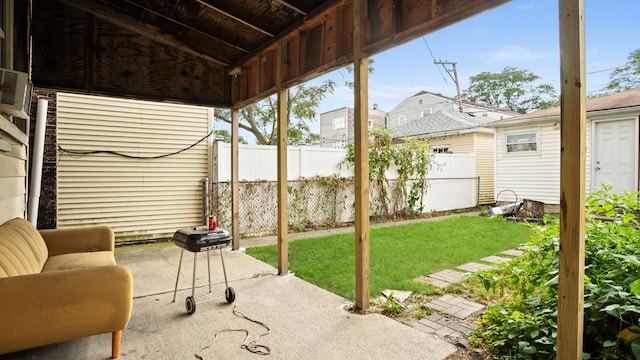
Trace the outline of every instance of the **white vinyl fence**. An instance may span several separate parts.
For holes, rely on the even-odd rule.
[[[474,174],[475,164],[475,158],[473,154],[436,154],[434,158],[435,165],[428,174],[429,183],[430,187],[425,202],[425,211],[440,211],[471,207],[477,205],[478,197],[477,179]],[[353,168],[345,164],[339,165],[346,158],[346,149],[340,149],[300,146],[289,146],[287,155],[288,173],[288,181],[317,176],[329,176],[350,177],[354,176]],[[241,181],[277,181],[277,146],[246,145],[239,144],[239,177]],[[225,182],[231,180],[231,147],[229,143],[215,142],[214,147],[214,163],[212,167],[214,174],[213,182]],[[392,169],[387,176],[390,180],[397,178],[397,173]]]
[[[466,208],[476,206],[478,202],[478,180],[475,176],[474,172],[475,166],[475,158],[473,154],[436,154],[434,160],[436,164],[430,171],[427,176],[429,180],[429,189],[424,200],[425,205],[424,212],[435,211],[440,211]]]
[[[345,159],[346,149],[340,149],[300,146],[289,146],[287,156],[288,180],[296,180],[302,177],[327,176],[334,174],[345,177],[353,176],[353,170],[345,166],[339,167],[338,164]],[[258,180],[277,181],[277,146],[239,144],[239,180],[244,181],[254,181]],[[214,142],[213,161],[212,170],[217,176],[217,182],[231,181],[231,143]]]

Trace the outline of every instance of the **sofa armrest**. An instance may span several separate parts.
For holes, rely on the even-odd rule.
[[[90,226],[88,227],[79,227],[64,229],[57,229],[39,230],[48,248],[49,256],[78,252],[105,251],[114,251],[115,239],[113,230],[107,226]]]
[[[0,311],[2,322],[0,329],[0,354],[69,340],[82,337],[105,333],[111,333],[124,329],[130,319],[132,304],[133,281],[129,268],[118,265],[49,272],[37,274],[0,278]]]

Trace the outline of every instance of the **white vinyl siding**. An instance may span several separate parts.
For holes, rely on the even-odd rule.
[[[0,181],[0,225],[6,221],[16,217],[25,218],[26,212],[26,198],[27,194],[26,183],[27,146],[28,140],[28,136],[5,118],[0,115],[0,142],[2,145],[0,148]]]
[[[494,134],[479,133],[475,133],[475,151],[474,151],[476,158],[476,176],[480,177],[479,192],[479,204],[488,204],[493,203],[494,197]]]
[[[178,228],[202,224],[202,178],[209,175],[208,138],[195,146],[179,154],[157,159],[134,159],[103,153],[82,156],[59,153],[58,174],[58,228],[98,224],[112,226],[120,242],[152,238],[170,237]],[[172,153],[188,147],[207,135],[210,128],[210,108],[59,93],[57,102],[58,128],[58,142],[61,148],[68,150],[91,151],[114,151],[137,157],[148,157]]]
[[[496,155],[496,194],[501,191],[507,189],[515,191],[520,199],[525,198],[543,202],[547,205],[560,205],[560,129],[552,121],[539,125],[539,147],[538,154],[524,158],[516,156],[504,156],[504,141],[496,141],[497,150]],[[593,122],[588,119],[589,124],[586,129],[586,170],[585,179],[587,196],[591,191],[591,184],[592,172],[588,170],[591,166],[592,149],[592,134]],[[520,131],[532,128],[528,127],[513,127],[497,129],[496,138],[503,139],[505,132]]]
[[[532,131],[531,125],[523,127],[511,127],[507,129],[497,129],[496,136],[496,194],[503,190],[511,190],[515,192],[519,199],[529,199],[543,202],[547,204],[559,204],[560,160],[560,131],[550,123],[542,124],[536,128],[539,134],[538,139],[538,148],[536,153],[525,157],[506,154],[505,145],[505,134],[528,133]]]

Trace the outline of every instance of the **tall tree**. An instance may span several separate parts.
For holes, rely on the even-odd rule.
[[[231,135],[229,131],[225,129],[221,129],[219,130],[215,130],[214,133],[215,137],[216,136],[217,140],[221,140],[221,141],[226,143],[230,143],[230,141]],[[248,142],[241,136],[238,137],[238,142],[242,144],[248,144]]]
[[[290,121],[288,128],[289,143],[311,142],[320,140],[319,134],[311,134],[310,125],[315,119],[320,102],[335,90],[335,81],[328,80],[320,85],[314,86],[301,85],[287,91],[288,99],[287,115]],[[277,104],[275,95],[250,105],[240,110],[239,117],[239,127],[250,132],[255,136],[257,143],[266,145],[275,144],[277,140],[276,125]],[[228,123],[232,122],[229,110],[221,109],[215,109],[215,118]],[[345,86],[353,89],[353,81],[343,76]],[[374,60],[370,58],[368,64],[368,71],[372,74]],[[353,65],[349,65],[345,68],[350,75],[353,71]]]
[[[496,73],[484,72],[470,77],[470,85],[468,91],[470,100],[476,102],[481,102],[491,106],[501,107],[505,107],[520,113],[525,113],[540,110],[553,106],[557,100],[557,96],[554,88],[551,84],[545,83],[538,83],[539,77],[528,70],[524,70],[513,67],[505,67],[501,73]]]
[[[625,65],[615,68],[613,72],[610,75],[610,83],[605,87],[605,91],[610,92],[616,92],[625,91],[640,86],[640,49],[636,49],[635,51],[631,52],[627,59],[627,63]]]
[[[316,86],[301,85],[287,91],[287,113],[290,120],[288,127],[288,135],[292,142],[296,142],[304,140],[310,136],[310,123],[315,119],[320,102],[328,95],[333,93],[335,84],[332,80],[328,80],[321,84]],[[275,95],[240,109],[239,118],[239,127],[252,133],[255,137],[258,144],[267,145],[276,144],[277,138],[276,118],[277,110],[277,100]],[[215,118],[231,124],[230,110],[216,108],[214,114]]]

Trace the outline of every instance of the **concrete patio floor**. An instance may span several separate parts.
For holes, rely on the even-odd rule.
[[[232,329],[247,329],[250,341],[267,332],[264,327],[234,314],[234,309],[252,319],[268,326],[270,333],[258,338],[256,343],[270,348],[269,359],[443,359],[455,351],[455,347],[441,339],[379,314],[360,315],[345,311],[346,300],[302,280],[293,275],[278,276],[276,269],[239,251],[223,250],[229,284],[236,292],[236,301],[227,305],[224,295],[225,286],[219,250],[211,251],[212,293],[208,292],[206,253],[197,253],[196,285],[196,313],[188,315],[185,309],[185,298],[190,295],[194,253],[185,251],[176,300],[172,302],[180,253],[180,249],[174,246],[169,247],[128,251],[116,255],[117,262],[130,268],[134,277],[134,299],[132,316],[122,338],[120,359],[195,359],[196,352],[204,359],[256,359],[262,357],[241,347],[247,336],[242,332],[223,332]],[[103,334],[1,356],[0,359],[108,359],[111,351],[111,334]],[[216,341],[212,344],[217,332],[220,332]]]

